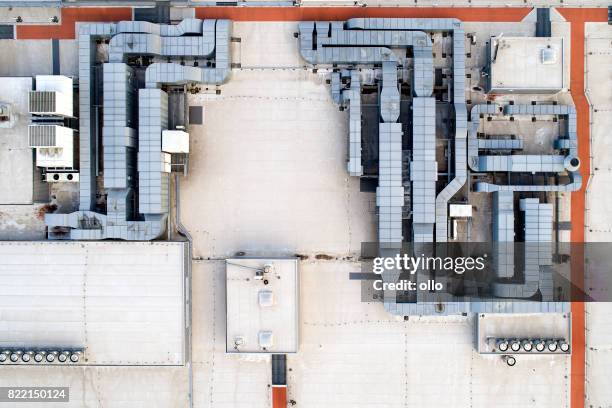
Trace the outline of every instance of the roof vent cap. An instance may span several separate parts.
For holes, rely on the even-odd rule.
[[[557,53],[554,49],[550,48],[543,48],[541,51],[541,60],[542,64],[547,65],[552,65],[556,63],[557,61]]]
[[[274,305],[274,294],[272,291],[268,290],[260,290],[258,294],[258,300],[259,306],[263,308],[270,307]]]
[[[273,342],[273,332],[271,331],[260,331],[258,336],[259,342],[260,347],[265,350],[272,348],[274,343]]]

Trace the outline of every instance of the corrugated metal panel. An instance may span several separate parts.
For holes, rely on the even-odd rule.
[[[43,347],[48,346],[81,347],[85,349],[83,364],[158,365],[184,365],[184,242],[147,243],[99,242],[0,242],[0,277],[3,283],[0,288],[0,308],[3,317],[0,322],[0,347],[21,346]]]
[[[29,146],[33,148],[36,147],[52,147],[56,146],[56,126],[42,125],[32,125],[28,127]]]
[[[56,101],[57,97],[56,92],[52,91],[29,91],[29,113],[56,113]]]

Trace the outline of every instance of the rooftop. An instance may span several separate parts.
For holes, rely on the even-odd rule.
[[[506,37],[501,35],[490,39],[490,87],[493,92],[557,92],[567,87],[567,79],[564,73],[565,57],[564,53],[563,38],[559,37]]]
[[[298,343],[298,317],[299,293],[297,259],[234,258],[226,260],[227,308],[226,352],[231,353],[297,353]]]
[[[0,273],[3,283],[0,289],[0,348],[30,347],[37,348],[48,347],[85,348],[83,364],[158,365],[182,365],[184,361],[184,244],[180,242],[63,242],[41,241],[37,242],[0,242]]]
[[[29,123],[28,102],[28,93],[32,89],[33,81],[31,77],[0,77],[0,88],[2,92],[0,99],[0,105],[4,105],[8,111],[8,120],[0,122],[0,130],[2,134],[0,141],[0,163],[2,163],[2,175],[0,179],[0,204],[31,204],[33,200],[33,153],[28,144],[28,127]]]

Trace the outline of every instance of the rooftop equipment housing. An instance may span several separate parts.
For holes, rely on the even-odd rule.
[[[189,135],[187,132],[180,130],[162,130],[162,151],[168,153],[189,153]]]
[[[298,348],[299,281],[296,258],[278,258],[274,259],[252,258],[236,258],[226,260],[226,308],[227,314],[226,353],[296,353]]]
[[[564,40],[560,37],[512,37],[498,36],[490,38],[489,45],[489,64],[488,91],[492,93],[556,93],[567,88],[567,80],[565,68],[564,47]]]
[[[40,75],[35,77],[36,81],[36,89],[29,92],[29,112],[34,115],[46,115],[68,117],[73,117],[73,83],[72,79],[65,76],[57,75]]]
[[[73,168],[74,162],[74,133],[73,129],[57,125],[51,125],[33,124],[28,127],[28,131],[29,147],[36,149],[36,166],[46,168]]]

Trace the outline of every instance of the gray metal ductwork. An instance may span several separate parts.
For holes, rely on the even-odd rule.
[[[350,89],[342,92],[342,99],[349,102],[349,159],[347,164],[347,168],[351,176],[361,176],[363,173],[363,168],[361,160],[362,153],[361,138],[361,83],[359,73],[355,71],[351,71],[350,76]]]
[[[552,204],[539,202],[538,198],[526,198],[520,200],[520,210],[524,212],[524,260],[523,283],[510,283],[497,281],[492,284],[492,292],[495,297],[504,298],[526,299],[535,295],[539,290],[544,297],[549,298],[553,295],[552,278],[549,269],[552,264],[552,237],[553,209]],[[494,194],[497,201],[496,209],[497,213],[494,219],[494,231],[493,238],[495,242],[496,256],[496,278],[512,278],[514,274],[514,220],[513,193],[505,191]]]
[[[532,105],[513,105],[483,104],[474,106],[471,111],[471,121],[468,138],[468,164],[473,171],[480,172],[491,172],[495,171],[508,172],[553,172],[558,173],[567,172],[570,180],[568,184],[552,185],[497,185],[486,182],[476,182],[474,188],[476,192],[512,191],[522,192],[537,191],[575,191],[581,188],[582,179],[578,169],[580,164],[577,151],[576,116],[575,107],[567,105],[554,105],[550,104]],[[549,115],[565,116],[567,120],[567,131],[565,136],[557,139],[554,143],[554,148],[567,151],[567,155],[479,155],[478,150],[484,147],[480,144],[484,139],[478,139],[478,130],[480,123],[480,115],[528,116]]]
[[[453,86],[452,90],[455,121],[454,154],[455,161],[454,170],[454,177],[450,182],[436,197],[436,242],[446,242],[448,238],[448,203],[452,198],[465,184],[467,180],[467,166],[466,162],[467,144],[467,111],[465,97],[465,34],[461,22],[454,20],[444,22],[446,26],[453,26]]]
[[[124,21],[116,24],[117,34],[112,37],[109,44],[109,62],[123,62],[128,55],[139,55],[173,57],[180,57],[185,56],[206,58],[212,55],[215,49],[216,20],[185,19],[180,24],[174,26],[160,25],[139,21]],[[183,28],[170,29],[161,27],[179,27]]]
[[[403,204],[401,124],[396,122],[399,114],[399,93],[397,89],[397,78],[396,65],[404,62],[391,49],[412,47],[414,57],[414,69],[412,78],[413,100],[413,156],[410,173],[413,197],[413,241],[434,242],[434,224],[436,224],[436,240],[447,241],[447,210],[448,202],[466,182],[467,170],[465,161],[466,151],[467,118],[464,95],[465,62],[464,41],[464,32],[460,21],[455,19],[406,19],[384,18],[355,18],[345,22],[304,22],[299,24],[300,51],[303,58],[312,64],[346,64],[350,65],[369,64],[382,64],[383,76],[383,88],[381,94],[381,116],[384,122],[379,125],[379,187],[377,191],[377,205],[379,209],[379,239],[382,252],[388,248],[400,248],[402,239],[402,211]],[[433,62],[430,37],[424,31],[453,31],[453,71],[454,87],[452,91],[456,122],[455,147],[456,161],[453,179],[436,198],[437,166],[435,162],[435,100],[431,96],[433,89]],[[387,311],[398,314],[419,314],[435,308],[433,304],[397,304],[394,300],[384,301]],[[340,75],[332,75],[332,96],[339,93]],[[449,303],[448,313],[462,312],[467,306],[458,302],[453,308]],[[396,279],[396,272],[391,276],[384,276],[385,281]],[[353,139],[353,131],[351,127],[351,143]],[[359,171],[350,175],[362,175]],[[351,126],[353,119],[351,110]]]
[[[376,192],[376,201],[378,209],[378,241],[382,248],[401,248],[402,238],[402,209],[404,202],[404,191],[402,180],[401,156],[402,152],[402,124],[397,122],[400,111],[400,96],[397,81],[397,66],[395,62],[388,61],[383,63],[383,78],[380,108],[380,116],[384,122],[379,124],[379,171],[378,186]]]
[[[379,241],[386,245],[401,246],[402,238],[402,209],[404,201],[404,192],[402,181],[401,123],[397,123],[399,116],[400,98],[397,82],[397,66],[399,59],[390,48],[413,48],[415,59],[415,74],[413,78],[413,88],[416,95],[431,95],[433,87],[433,68],[431,40],[427,34],[421,31],[411,31],[399,29],[391,33],[384,30],[372,29],[368,31],[345,29],[343,22],[303,22],[299,24],[300,52],[305,60],[314,65],[321,64],[382,64],[383,86],[381,93],[381,117],[384,122],[379,125],[379,186],[377,190],[377,205],[379,209],[379,224],[378,233]],[[357,118],[351,114],[349,173],[361,176],[361,163],[356,164],[356,160],[360,160],[361,154],[360,137],[357,133]],[[332,94],[338,100],[340,74],[332,76]],[[351,104],[357,98],[350,98]],[[355,104],[350,108],[358,108]]]
[[[515,235],[514,226],[515,222],[514,209],[514,197],[513,192],[505,191],[501,191],[493,193],[493,213],[492,232],[493,250],[495,254],[493,263],[493,267],[496,277],[501,278],[511,278],[514,274],[514,245]]]
[[[450,183],[436,196],[437,165],[435,159],[435,98],[429,98],[433,90],[433,65],[431,51],[420,47],[413,49],[415,59],[414,63],[413,88],[416,96],[413,100],[413,150],[410,174],[412,186],[413,216],[413,242],[434,242],[433,227],[435,223],[435,241],[446,242],[448,233],[447,226],[448,202],[461,188],[466,183],[467,173],[465,160],[467,124],[464,90],[465,67],[464,32],[460,21],[455,19],[400,19],[356,18],[347,21],[347,29],[374,30],[382,30],[387,35],[395,35],[395,30],[453,31],[453,101],[455,112],[455,167],[454,176]],[[385,309],[394,314],[451,314],[467,312],[471,306],[467,303],[445,301],[443,311],[439,310],[437,302],[432,302],[427,299],[418,303],[398,303],[392,298],[385,297]],[[394,281],[398,279],[395,275],[384,277],[384,281]]]
[[[299,22],[299,46],[302,57],[311,64],[335,67],[342,66],[331,75],[331,91],[333,100],[340,104],[349,103],[350,115],[349,129],[350,135],[349,174],[362,176],[360,157],[361,106],[354,103],[360,88],[359,76],[353,69],[363,65],[382,66],[381,115],[382,120],[379,126],[379,186],[377,190],[379,256],[395,256],[403,241],[401,212],[394,211],[403,207],[402,195],[393,193],[403,191],[401,171],[402,165],[401,124],[397,122],[398,115],[397,64],[405,64],[404,55],[396,49],[413,48],[414,66],[412,79],[413,99],[413,142],[410,169],[412,196],[413,241],[433,242],[435,224],[435,242],[446,242],[448,238],[448,203],[467,182],[468,156],[468,126],[465,96],[465,34],[461,21],[454,19],[353,18],[345,22]],[[436,195],[437,166],[435,162],[435,100],[431,97],[433,90],[433,63],[430,36],[424,32],[452,32],[453,44],[453,86],[451,90],[455,116],[454,155],[454,170],[449,171],[452,180]],[[444,315],[470,312],[556,312],[567,311],[567,304],[556,302],[512,302],[474,299],[449,295],[439,299],[434,296],[421,296],[416,302],[398,303],[395,297],[385,292],[384,305],[388,312],[400,315]],[[510,142],[493,140],[485,142],[480,148],[494,150],[504,149],[510,151],[523,148],[520,140]],[[382,279],[386,282],[396,282],[399,276],[399,270],[385,270]],[[574,145],[569,136],[568,140],[558,141],[558,149],[568,149]],[[350,89],[343,89],[343,80],[349,76],[346,70],[350,70],[351,84]],[[566,163],[564,158],[563,168],[577,163]],[[359,157],[355,152],[353,142],[359,150]],[[578,172],[570,173],[570,177],[579,176]]]
[[[349,30],[381,30],[387,35],[395,36],[397,30],[420,30],[436,32],[449,31],[453,33],[453,87],[452,91],[455,114],[455,163],[454,176],[450,183],[435,197],[435,222],[436,232],[435,241],[444,243],[448,238],[448,202],[461,188],[467,182],[467,170],[465,161],[466,151],[467,115],[465,101],[465,35],[461,21],[454,19],[415,19],[393,18],[354,18],[347,21],[346,27]],[[413,85],[416,96],[430,96],[433,88],[433,65],[430,50],[418,46],[414,51],[415,60],[414,81]],[[427,239],[429,227],[416,227],[421,233],[417,232],[417,237]]]
[[[99,239],[152,240],[165,233],[169,208],[168,196],[170,165],[169,155],[161,151],[161,132],[168,127],[167,94],[158,87],[162,84],[184,84],[190,82],[220,84],[228,79],[231,67],[229,49],[231,22],[227,20],[207,20],[187,19],[176,25],[160,25],[138,21],[126,21],[115,24],[79,24],[80,124],[81,196],[80,211],[70,214],[45,214],[50,239],[72,239],[95,240]],[[96,135],[92,131],[91,104],[91,70],[94,50],[91,41],[98,38],[110,38],[109,51],[109,63],[104,63],[104,118],[103,135],[104,157],[104,187],[107,193],[106,215],[93,212],[94,207],[97,152],[95,148]],[[132,68],[123,62],[127,54],[169,57],[194,57],[215,58],[215,67],[207,68],[187,67],[174,63],[155,63],[150,65],[145,74],[147,88],[138,90]],[[132,120],[135,116],[132,105],[137,93],[139,102],[139,127],[136,133]],[[136,172],[138,172],[138,212],[135,207]],[[56,227],[69,228],[69,234],[53,232]]]

